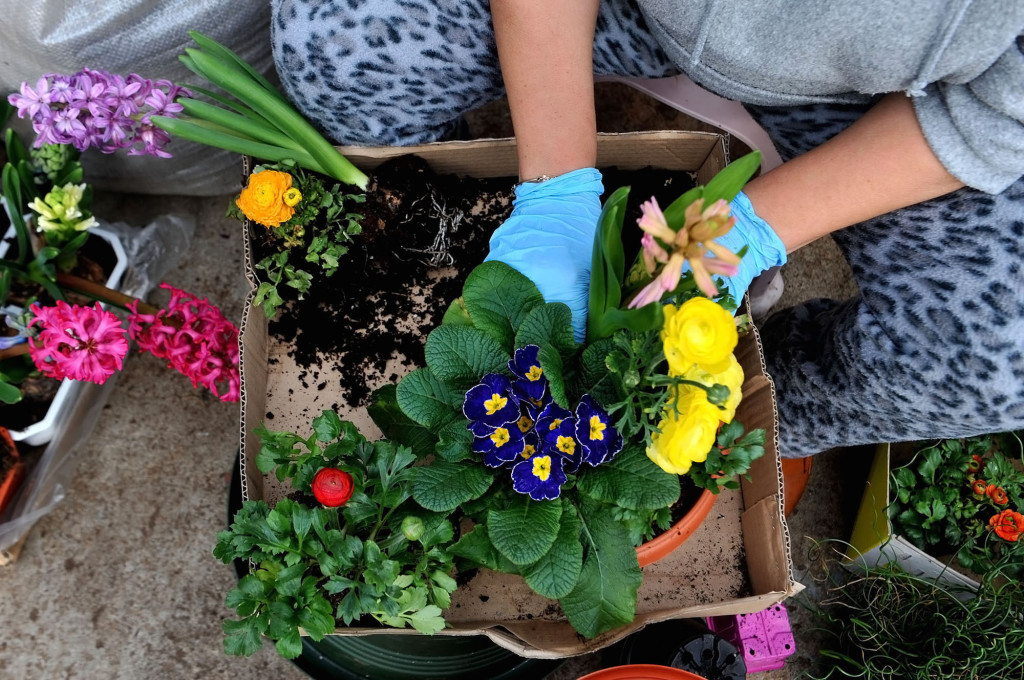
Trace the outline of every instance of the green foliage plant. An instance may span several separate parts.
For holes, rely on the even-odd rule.
[[[455,589],[453,555],[449,552],[455,531],[446,514],[424,510],[412,501],[415,455],[406,447],[384,440],[368,442],[350,422],[341,420],[334,411],[325,411],[312,420],[312,432],[307,438],[291,432],[257,429],[262,446],[255,462],[261,471],[289,481],[296,492],[271,508],[262,500],[245,501],[228,530],[219,533],[214,555],[226,563],[246,559],[256,566],[227,596],[226,603],[240,618],[224,621],[224,650],[231,655],[251,655],[261,647],[263,636],[275,641],[277,651],[285,658],[296,658],[302,651],[300,630],[316,641],[333,632],[339,623],[347,626],[367,616],[390,627],[409,627],[429,635],[445,628],[442,611],[450,605],[450,595]],[[340,507],[321,507],[311,495],[316,472],[329,467],[349,473],[355,485],[351,497]]]
[[[1024,509],[1024,477],[1021,440],[1018,433],[1009,433],[983,435],[961,439],[949,439],[921,445],[910,462],[892,470],[893,499],[889,511],[894,531],[906,537],[923,550],[937,556],[955,553],[959,564],[978,574],[989,573],[998,563],[1002,573],[1018,578],[1024,573],[1024,540],[1020,540],[1022,526],[1008,525],[997,531],[993,524],[993,517],[1010,515],[1010,520]]]
[[[815,680],[832,680],[840,678],[861,678],[875,680],[968,680],[1024,678],[1024,588],[1018,579],[1007,578],[998,564],[983,578],[978,592],[938,580],[911,575],[895,562],[879,566],[825,570],[823,599],[812,608],[825,635],[817,666],[808,675]]]

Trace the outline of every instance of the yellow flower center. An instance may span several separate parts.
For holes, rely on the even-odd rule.
[[[535,452],[535,446],[528,444],[526,444],[524,450],[520,455],[525,459],[529,459]]]
[[[542,481],[546,481],[550,475],[551,467],[551,461],[549,456],[538,456],[534,458],[533,469],[533,474]]]
[[[590,439],[600,441],[604,439],[604,432],[606,428],[606,424],[602,422],[598,415],[593,415],[590,420]]]
[[[575,442],[571,437],[559,436],[558,438],[556,447],[562,452],[570,456],[574,453],[575,446]]]
[[[290,188],[284,192],[283,199],[284,203],[289,206],[295,206],[301,201],[302,197],[301,192],[296,188]]]
[[[524,415],[519,420],[517,424],[521,432],[525,433],[528,432],[533,425],[533,421],[529,417]]]
[[[490,439],[494,442],[495,446],[499,448],[509,442],[510,438],[509,431],[505,428],[498,428],[490,435]]]
[[[553,431],[554,430],[561,424],[562,420],[563,419],[556,418],[551,421],[552,422],[549,427],[549,431]]]
[[[540,379],[543,372],[541,366],[531,366],[529,370],[526,373],[526,377],[531,381],[536,381]]]
[[[484,405],[488,415],[492,415],[506,406],[508,399],[496,393],[492,394],[492,398],[484,402]]]

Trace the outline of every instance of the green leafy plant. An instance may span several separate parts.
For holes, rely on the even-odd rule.
[[[943,440],[920,447],[910,462],[891,471],[894,495],[889,511],[894,530],[912,541],[921,549],[936,555],[955,553],[961,565],[979,574],[987,573],[998,563],[1004,573],[1018,577],[1024,572],[1024,541],[1020,540],[1024,527],[1024,473],[1021,469],[1021,440],[1015,432],[950,440]]]
[[[895,563],[872,567],[850,567],[850,571],[827,568],[823,580],[824,596],[814,610],[827,637],[819,653],[820,665],[809,674],[816,680],[829,680],[833,678],[862,678],[902,680],[972,680],[984,678],[1018,678],[1024,676],[1024,629],[1020,624],[1024,611],[1024,591],[1018,579],[1006,579],[999,566],[984,578],[977,592],[936,580],[911,575]]]
[[[368,442],[351,423],[340,419],[334,411],[326,411],[312,420],[312,433],[306,438],[292,432],[256,430],[262,444],[256,463],[262,471],[290,481],[298,493],[270,508],[264,501],[246,501],[228,530],[220,533],[214,555],[223,561],[249,560],[257,566],[228,594],[226,602],[241,618],[224,622],[226,653],[249,656],[260,647],[264,636],[276,641],[277,652],[288,659],[301,654],[300,628],[315,641],[334,631],[339,621],[347,626],[367,615],[390,627],[411,627],[427,635],[445,628],[441,610],[448,608],[456,584],[451,575],[454,560],[449,550],[455,531],[446,514],[425,511],[410,500],[415,476],[412,465],[417,458],[408,448],[386,441]],[[327,469],[350,476],[352,488],[342,506],[322,507],[315,499],[317,474]]]

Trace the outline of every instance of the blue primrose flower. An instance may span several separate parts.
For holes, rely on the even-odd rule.
[[[504,464],[512,462],[520,458],[526,449],[526,438],[515,424],[511,423],[496,428],[487,435],[475,438],[473,445],[473,452],[484,454],[484,464],[490,467],[500,467]]]
[[[615,427],[611,423],[608,415],[590,395],[583,395],[577,407],[575,417],[575,437],[583,449],[583,460],[595,467],[612,459],[623,448],[623,439]]]
[[[512,468],[513,489],[518,492],[529,495],[531,499],[538,501],[543,500],[552,500],[558,498],[562,485],[566,480],[566,475],[562,465],[562,459],[556,455],[550,455],[541,453],[520,461]]]
[[[500,374],[488,374],[482,378],[481,383],[473,387],[466,394],[462,412],[470,422],[469,429],[477,436],[484,436],[494,429],[519,420],[520,416],[520,406],[518,398],[512,393],[511,380]]]
[[[584,450],[575,437],[576,422],[572,416],[559,420],[557,425],[552,424],[550,428],[542,432],[542,453],[549,454],[562,458],[562,465],[565,472],[573,473],[578,470],[583,459]]]
[[[521,393],[538,405],[546,390],[547,384],[547,379],[543,372],[538,359],[539,345],[528,345],[515,351],[513,359],[508,362],[509,369],[516,377],[515,388]]]

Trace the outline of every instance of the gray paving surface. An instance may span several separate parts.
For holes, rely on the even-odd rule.
[[[0,619],[8,624],[0,640],[0,680],[141,678],[286,679],[307,676],[267,647],[250,659],[229,658],[222,653],[220,623],[228,612],[222,599],[235,580],[232,570],[211,557],[215,534],[225,526],[229,480],[237,449],[238,408],[193,389],[186,378],[172,373],[153,357],[132,355],[95,432],[81,449],[76,473],[64,502],[35,526],[16,564],[0,570]],[[149,197],[99,194],[93,212],[140,227],[160,213],[193,214],[198,224],[192,246],[181,264],[165,277],[169,282],[218,303],[230,319],[239,319],[245,289],[239,224],[223,217],[228,198]],[[812,539],[848,537],[849,504],[860,495],[860,483],[851,482],[846,463],[862,453],[846,451],[823,455],[815,462],[810,489],[790,522],[798,579],[804,581]],[[848,272],[834,247],[827,239],[797,253],[785,270],[786,291],[783,304],[819,295],[843,297],[852,293]],[[625,103],[616,96],[613,110],[602,115],[602,130],[690,127],[694,124],[640,97]],[[798,649],[785,670],[750,677],[781,679],[797,676],[813,657],[818,643],[798,602],[790,602]],[[470,121],[480,136],[499,136],[508,126],[500,107],[491,107]],[[597,656],[571,660],[549,680],[571,680],[597,667]]]

